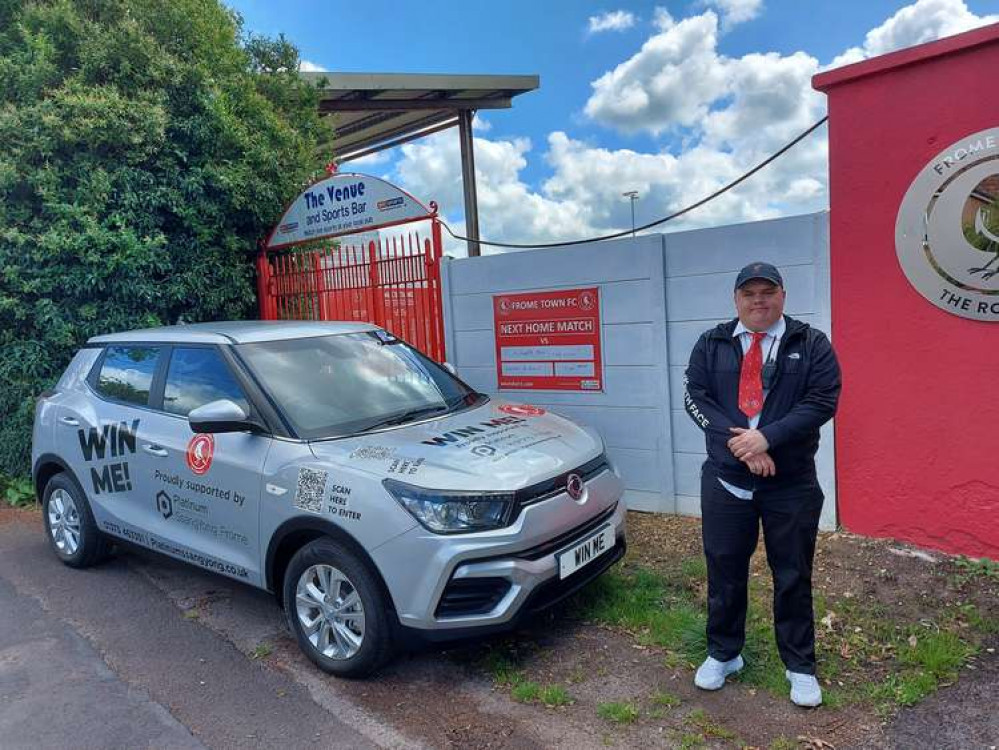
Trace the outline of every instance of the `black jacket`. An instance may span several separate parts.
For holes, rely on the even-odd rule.
[[[748,419],[738,408],[738,393],[742,355],[741,343],[732,336],[738,320],[723,323],[701,335],[692,352],[685,379],[685,407],[688,414],[705,434],[708,457],[704,467],[733,485],[747,489],[775,488],[815,480],[814,456],[819,445],[819,427],[834,416],[841,388],[840,368],[830,342],[824,334],[805,323],[785,316],[786,328],[775,358],[777,365],[775,378],[766,398],[757,428],[766,436],[776,468],[775,477],[762,478],[752,475],[747,466],[733,456],[726,443],[733,435],[729,427],[748,427]]]

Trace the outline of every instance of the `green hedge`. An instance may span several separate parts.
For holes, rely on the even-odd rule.
[[[77,347],[94,334],[143,326],[256,316],[253,264],[256,243],[321,161],[332,135],[317,115],[317,91],[297,79],[298,53],[286,40],[244,36],[239,17],[214,0],[100,0],[27,2],[0,0],[0,415],[0,473],[26,474],[35,396],[55,382]]]

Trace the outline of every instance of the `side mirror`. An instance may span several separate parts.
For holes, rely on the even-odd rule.
[[[191,430],[196,433],[224,433],[260,430],[260,425],[249,417],[245,410],[233,401],[226,399],[220,399],[203,405],[192,410],[188,415],[188,420]]]
[[[454,365],[449,362],[444,362],[443,367],[451,374],[457,377],[458,373]]]

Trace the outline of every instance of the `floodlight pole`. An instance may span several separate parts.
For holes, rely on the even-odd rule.
[[[632,236],[635,237],[635,203],[639,196],[637,190],[633,190],[622,193],[622,196],[630,198],[631,214]]]
[[[475,110],[467,109],[460,109],[458,115],[459,133],[461,152],[466,234],[469,239],[468,244],[468,257],[476,257],[480,255],[479,236],[479,228],[474,160],[472,124]]]

